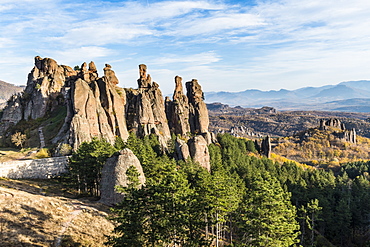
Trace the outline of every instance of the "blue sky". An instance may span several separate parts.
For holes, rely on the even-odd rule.
[[[152,0],[122,1],[16,0],[0,0],[0,79],[15,84],[25,84],[35,56],[51,57],[59,63],[71,66],[80,65],[84,62],[95,61],[101,75],[105,63],[111,64],[119,79],[122,87],[137,87],[138,67],[140,63],[147,64],[148,70],[154,81],[158,82],[164,94],[171,94],[174,86],[174,77],[178,75],[183,77],[184,82],[194,78],[198,79],[205,91],[240,91],[248,89],[294,89],[306,86],[318,86],[352,80],[370,79],[370,0],[311,0],[239,1],[235,0],[193,1],[156,1]]]

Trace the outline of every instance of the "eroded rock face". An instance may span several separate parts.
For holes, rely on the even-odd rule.
[[[267,136],[262,140],[261,147],[261,154],[267,157],[268,158],[270,158],[271,152],[271,140],[269,136]]]
[[[200,135],[199,135],[189,139],[188,143],[190,154],[190,155],[195,162],[197,162],[203,167],[209,171],[210,171],[210,158],[209,154],[208,145],[205,139]]]
[[[189,146],[188,146],[187,142],[177,137],[176,140],[175,145],[176,155],[176,159],[179,160],[187,160],[190,156]]]
[[[146,74],[147,66],[142,64],[139,67],[140,77],[138,80],[139,89],[132,89],[126,90],[127,101],[126,108],[126,117],[128,121],[128,127],[136,132],[138,136],[142,137],[151,134],[156,134],[159,138],[159,140],[163,148],[167,148],[167,144],[171,137],[165,110],[165,105],[161,90],[159,89],[159,85],[155,82],[152,83],[150,76]]]
[[[82,142],[91,141],[93,137],[104,138],[113,145],[118,136],[125,141],[129,137],[128,132],[132,131],[140,137],[152,134],[157,135],[165,152],[172,133],[181,137],[176,143],[179,159],[187,159],[189,156],[209,170],[209,157],[207,145],[215,140],[208,131],[208,112],[203,99],[203,93],[197,79],[186,83],[187,95],[183,93],[182,77],[175,76],[175,88],[172,102],[168,97],[164,103],[163,96],[158,84],[152,80],[147,71],[147,66],[143,64],[139,65],[138,89],[122,89],[117,86],[118,80],[109,63],[105,65],[103,77],[99,77],[96,66],[93,62],[83,63],[79,69],[75,70],[68,66],[60,65],[53,59],[36,57],[34,67],[29,75],[26,89],[22,95],[13,96],[4,110],[4,114],[1,121],[0,135],[4,134],[10,125],[16,125],[19,121],[44,117],[55,109],[68,109],[62,126],[54,138],[46,141],[58,145],[65,143],[77,149]]]
[[[35,66],[29,74],[28,77],[27,86],[24,93],[23,102],[23,119],[36,119],[44,116],[49,111],[53,110],[54,107],[60,103],[56,99],[62,95],[66,80],[66,77],[77,75],[77,72],[73,73],[64,67],[58,65],[56,61],[50,58],[42,58],[38,56],[35,59]]]
[[[196,79],[194,79],[191,81],[186,83],[187,93],[190,109],[190,118],[189,118],[191,130],[192,133],[204,133],[208,132],[209,120],[208,111],[206,105],[204,101],[204,95],[200,85]]]
[[[0,131],[1,134],[5,134],[7,129],[12,126],[16,125],[17,123],[23,119],[22,102],[21,103],[22,98],[21,94],[16,94],[18,95],[13,95],[8,101],[7,105],[4,109],[3,112],[3,116],[1,120]]]
[[[122,193],[117,192],[116,187],[117,186],[127,187],[130,182],[126,174],[127,170],[132,166],[134,166],[140,175],[139,175],[138,179],[141,187],[145,184],[145,178],[142,167],[138,159],[131,150],[126,148],[120,151],[119,155],[115,155],[108,159],[103,167],[102,171],[101,190],[101,197],[100,202],[109,205],[114,205],[120,202],[125,197]]]
[[[188,98],[183,94],[182,78],[176,75],[175,80],[175,88],[173,96],[173,102],[168,99],[166,101],[166,107],[167,117],[169,121],[169,125],[171,130],[174,134],[186,137],[191,133],[189,118],[190,118],[189,111],[189,105]]]
[[[116,76],[114,71],[112,70],[111,69],[111,65],[107,64],[105,64],[104,73],[104,75],[107,81],[108,82],[112,84],[117,85],[119,82],[117,77]]]
[[[139,75],[138,84],[139,88],[146,88],[150,87],[152,82],[151,78],[149,74],[147,74],[147,66],[144,64],[140,64],[139,67]]]

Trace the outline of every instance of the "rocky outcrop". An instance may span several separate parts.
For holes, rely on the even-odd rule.
[[[261,144],[260,149],[261,154],[267,157],[268,158],[270,158],[271,152],[271,140],[269,136],[265,136],[267,137],[263,139]]]
[[[179,135],[183,137],[187,137],[192,132],[190,128],[190,108],[187,96],[184,95],[183,90],[182,82],[182,78],[176,75],[175,80],[175,88],[172,101],[166,98],[166,108],[167,118],[169,121],[169,126],[171,130],[174,134]]]
[[[114,71],[112,70],[111,69],[111,65],[107,64],[105,64],[104,73],[104,77],[105,77],[107,82],[112,84],[117,85],[119,82],[117,77],[116,76]]]
[[[341,120],[334,118],[332,118],[328,120],[321,119],[319,129],[322,130],[328,130],[328,127],[337,128],[335,129],[340,129],[333,132],[332,134],[339,139],[343,141],[348,142],[356,145],[357,139],[356,133],[355,129],[349,130],[346,129],[345,124],[340,121]]]
[[[159,89],[159,85],[155,82],[152,83],[150,75],[146,73],[147,69],[146,65],[141,64],[139,67],[140,78],[138,80],[139,89],[130,89],[126,90],[127,103],[126,106],[126,116],[128,124],[127,123],[128,128],[136,132],[138,136],[142,137],[151,134],[156,134],[159,138],[159,140],[163,148],[166,148],[171,136],[165,111],[165,105],[161,90]]]
[[[204,102],[204,96],[200,85],[197,80],[194,79],[186,83],[187,94],[185,95],[183,92],[182,78],[176,75],[175,80],[175,88],[172,101],[167,97],[166,100],[166,113],[171,132],[179,136],[176,141],[175,146],[176,154],[177,158],[185,160],[190,156],[194,161],[199,163],[203,167],[210,171],[210,159],[207,145],[217,141],[214,135],[208,131],[209,122],[207,106]]]
[[[201,134],[190,139],[188,142],[189,149],[191,158],[196,162],[197,162],[203,167],[209,171],[210,171],[210,157],[209,155],[208,144]]]
[[[83,141],[91,141],[94,137],[103,138],[112,144],[120,137],[125,141],[128,137],[130,130],[140,137],[152,134],[157,135],[164,152],[166,150],[172,134],[178,135],[177,146],[179,152],[178,159],[184,159],[190,157],[209,170],[209,157],[207,145],[213,142],[216,138],[208,132],[209,118],[201,87],[195,79],[186,83],[187,94],[183,92],[182,77],[176,76],[175,80],[175,88],[172,101],[168,98],[164,101],[163,96],[158,84],[152,81],[151,77],[147,72],[147,66],[143,64],[139,65],[138,89],[123,89],[117,86],[118,80],[109,63],[105,65],[103,77],[99,77],[96,65],[92,62],[83,64],[79,67],[72,68],[64,65],[58,65],[55,60],[48,58],[41,58],[37,56],[35,60],[35,66],[29,75],[26,89],[22,95],[14,96],[10,99],[2,117],[0,129],[0,135],[4,134],[10,126],[14,125],[23,120],[42,118],[41,128],[48,124],[46,120],[51,112],[62,109],[66,111],[62,126],[55,130],[55,137],[45,140],[46,145],[51,144],[58,146],[66,143],[76,149]]]
[[[78,72],[74,72],[70,67],[58,65],[56,61],[50,58],[42,58],[38,56],[35,59],[35,65],[28,77],[27,86],[22,97],[23,111],[23,119],[36,119],[44,116],[48,112],[53,110],[58,105],[64,103],[59,101],[62,97],[65,86],[66,78],[76,76]]]
[[[0,131],[1,135],[7,135],[6,130],[12,126],[16,125],[17,123],[23,119],[22,98],[22,94],[18,94],[11,96],[11,97],[8,101],[7,105],[3,110],[3,115],[1,119]]]
[[[103,167],[102,171],[101,188],[101,197],[100,202],[109,205],[113,205],[123,200],[124,194],[117,192],[116,186],[127,187],[130,183],[130,182],[126,173],[131,166],[135,167],[139,174],[140,174],[138,178],[139,182],[139,186],[145,185],[145,178],[142,167],[138,159],[131,150],[126,148],[121,151],[118,155],[115,155],[108,159]]]
[[[120,91],[116,85],[118,81],[110,65],[106,65],[104,69],[105,74],[102,78],[98,78],[95,64],[91,62],[88,70],[84,69],[85,65],[82,65],[83,76],[86,80],[79,78],[71,85],[71,90],[70,94],[72,113],[73,116],[70,123],[69,138],[69,142],[76,149],[83,141],[91,141],[93,137],[103,138],[113,144],[118,136],[124,140],[128,139],[128,131],[126,126],[125,111],[125,105],[126,101],[125,94],[119,93]]]
[[[175,144],[175,149],[176,159],[179,160],[187,160],[190,156],[189,146],[188,146],[187,142],[183,140],[178,137],[177,138]]]
[[[340,129],[344,131],[346,129],[344,123],[342,123],[339,119],[333,118],[332,118],[328,120],[321,119],[320,122],[319,130],[326,130],[328,126],[329,127]]]
[[[193,133],[208,133],[209,120],[208,111],[206,105],[204,101],[204,95],[200,85],[196,79],[194,79],[186,83],[187,93],[189,104],[190,112],[189,119],[191,131]]]

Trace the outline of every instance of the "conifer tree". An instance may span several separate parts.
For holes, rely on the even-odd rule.
[[[290,246],[298,242],[298,233],[299,226],[295,218],[296,216],[296,212],[295,208],[290,201],[290,193],[284,192],[279,183],[275,178],[271,177],[267,174],[257,175],[250,181],[250,185],[247,189],[245,198],[241,205],[240,210],[241,220],[239,225],[241,232],[243,246]]]

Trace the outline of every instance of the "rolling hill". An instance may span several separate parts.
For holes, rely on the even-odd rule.
[[[0,104],[2,104],[6,102],[13,94],[16,94],[23,91],[24,87],[18,86],[5,82],[1,80],[0,81]]]
[[[280,110],[315,110],[361,112],[370,112],[370,107],[367,106],[370,100],[370,81],[363,80],[361,81],[352,81],[342,82],[336,85],[328,85],[320,87],[306,87],[294,90],[289,90],[283,89],[276,91],[277,90],[264,91],[253,89],[247,90],[240,92],[206,92],[205,95],[207,103],[219,102],[233,106],[252,107],[258,108],[265,106],[270,106]]]

